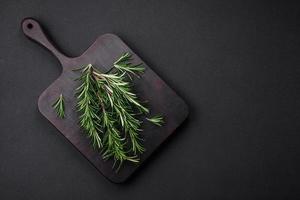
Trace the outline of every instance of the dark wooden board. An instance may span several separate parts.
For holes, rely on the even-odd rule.
[[[53,53],[59,60],[63,68],[61,75],[40,95],[38,102],[38,107],[40,111],[67,139],[107,178],[113,182],[118,183],[122,182],[129,178],[132,174],[153,152],[157,147],[171,135],[174,131],[186,118],[188,114],[188,108],[185,102],[144,62],[117,36],[113,34],[106,34],[99,36],[95,42],[80,56],[72,58],[66,56],[59,52],[47,38],[38,22],[35,19],[27,18],[22,21],[22,28],[25,35],[31,39],[41,44]],[[78,114],[75,110],[76,100],[74,97],[74,90],[79,84],[73,80],[78,77],[78,72],[72,70],[91,63],[101,71],[106,72],[110,70],[113,62],[125,52],[130,52],[133,56],[133,63],[143,63],[146,69],[141,78],[134,80],[134,89],[140,98],[147,101],[147,106],[151,109],[151,113],[156,114],[158,113],[164,116],[166,122],[164,126],[158,127],[146,122],[142,125],[144,130],[142,133],[144,140],[144,145],[146,149],[145,153],[141,155],[141,162],[137,164],[126,162],[117,174],[112,167],[112,160],[107,161],[103,161],[100,154],[92,148],[88,139],[78,125]],[[65,96],[66,115],[66,119],[59,119],[51,106],[55,101],[61,92]]]

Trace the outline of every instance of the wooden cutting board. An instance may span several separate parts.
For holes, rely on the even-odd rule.
[[[185,102],[144,62],[117,36],[113,34],[106,34],[99,36],[95,42],[79,57],[70,58],[59,52],[47,38],[40,25],[37,20],[31,18],[27,18],[22,21],[22,30],[26,36],[42,45],[55,55],[60,62],[63,68],[61,75],[41,94],[38,100],[38,107],[40,111],[85,157],[107,178],[111,181],[117,183],[123,182],[131,176],[137,169],[153,152],[161,143],[165,141],[186,118],[188,114],[188,108]],[[148,122],[143,123],[143,129],[142,136],[145,140],[143,143],[146,149],[145,153],[141,155],[141,160],[139,164],[125,162],[118,172],[112,169],[113,160],[104,161],[99,153],[92,148],[88,139],[78,125],[78,114],[75,110],[76,100],[74,96],[74,91],[79,83],[73,80],[78,77],[78,73],[71,70],[90,64],[96,66],[101,72],[106,72],[110,70],[113,62],[125,52],[130,52],[133,57],[133,64],[143,63],[146,70],[140,78],[134,80],[135,84],[134,89],[140,98],[147,101],[147,105],[153,114],[162,114],[165,119],[165,123],[163,127],[158,127]],[[66,115],[65,119],[59,119],[51,106],[62,92],[65,98],[65,111]]]

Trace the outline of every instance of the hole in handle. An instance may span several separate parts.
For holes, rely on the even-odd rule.
[[[31,23],[29,23],[26,25],[28,29],[32,29],[33,28],[33,24]]]

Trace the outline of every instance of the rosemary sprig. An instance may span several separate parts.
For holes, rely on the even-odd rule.
[[[58,117],[63,118],[65,117],[65,112],[64,99],[62,94],[59,95],[59,96],[52,106],[56,112]]]
[[[92,75],[92,65],[87,65],[82,71],[82,73],[79,79],[77,79],[81,81],[81,85],[76,89],[77,103],[77,110],[82,113],[79,117],[80,125],[86,132],[88,136],[91,140],[94,147],[97,148],[102,148],[102,141],[100,136],[101,132],[100,117],[98,116],[99,112],[99,108],[97,97],[97,85],[96,81]]]
[[[124,73],[120,74],[106,75],[108,74],[100,74],[95,71],[95,75],[98,80],[98,84],[100,89],[99,95],[103,95],[101,97],[108,110],[114,113],[113,118],[117,119],[116,126],[121,127],[125,133],[125,134],[129,134],[132,147],[131,149],[134,154],[141,153],[145,150],[140,143],[141,140],[139,136],[140,128],[142,122],[136,118],[137,113],[133,111],[138,110],[142,113],[148,113],[149,109],[142,105],[137,98],[137,97],[131,90],[130,83],[125,81]]]
[[[145,68],[141,65],[143,64],[132,65],[130,61],[132,60],[132,55],[127,52],[128,53],[123,54],[118,60],[114,62],[114,67],[121,71],[122,72],[128,72],[132,74],[137,76],[138,74],[136,73],[140,73],[144,72]],[[130,75],[129,77],[131,78]]]
[[[162,116],[161,115],[158,115],[154,116],[150,118],[145,118],[150,122],[151,122],[156,125],[158,126],[162,126],[162,125],[164,122],[164,120]]]
[[[138,154],[143,153],[145,149],[142,144],[142,139],[140,135],[142,122],[138,117],[143,114],[149,113],[149,109],[143,105],[132,89],[132,84],[128,80],[131,74],[136,76],[144,71],[144,67],[140,64],[135,66],[131,62],[132,59],[130,53],[124,53],[113,65],[115,72],[106,74],[102,73],[90,64],[82,68],[79,80],[81,84],[76,90],[77,106],[80,113],[80,125],[91,139],[94,147],[101,151],[103,159],[108,159],[113,158],[115,162],[119,164],[119,168],[124,161],[139,162]],[[163,121],[162,116],[148,120],[160,126]]]

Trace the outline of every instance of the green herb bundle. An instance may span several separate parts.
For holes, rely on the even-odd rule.
[[[81,74],[78,79],[80,86],[76,89],[77,109],[80,114],[79,119],[80,125],[90,139],[95,149],[100,150],[103,158],[108,159],[112,158],[120,167],[124,161],[139,162],[139,155],[145,151],[142,143],[142,139],[140,134],[142,130],[141,127],[143,122],[140,116],[149,114],[149,110],[139,99],[133,90],[132,79],[132,75],[137,76],[145,70],[141,64],[135,65],[131,64],[131,54],[126,53],[113,63],[114,72],[108,73],[102,73],[90,64],[80,69]],[[163,117],[158,115],[154,117],[145,119],[160,127],[163,122]]]

